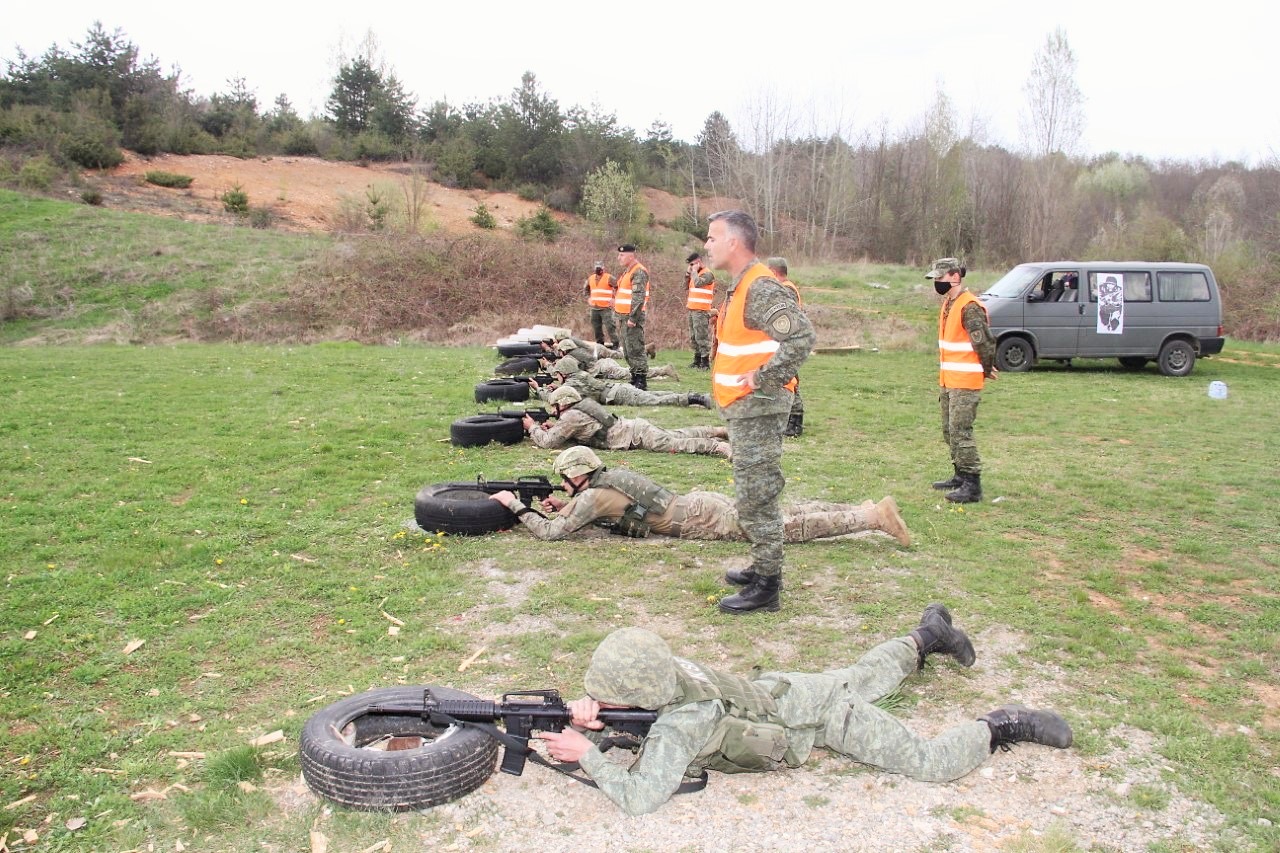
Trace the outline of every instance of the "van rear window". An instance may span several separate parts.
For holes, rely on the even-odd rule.
[[[1160,301],[1168,302],[1206,302],[1211,300],[1210,291],[1206,277],[1203,272],[1157,272],[1157,283]]]

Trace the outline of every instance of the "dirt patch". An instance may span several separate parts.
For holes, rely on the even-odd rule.
[[[342,226],[344,205],[365,206],[370,189],[383,193],[401,211],[405,206],[405,192],[413,186],[413,169],[409,165],[380,163],[363,165],[304,157],[273,157],[242,159],[220,155],[159,155],[148,159],[127,153],[125,163],[113,169],[88,173],[85,179],[101,190],[109,207],[197,221],[226,221],[230,218],[220,200],[223,193],[237,186],[247,193],[251,207],[265,207],[273,213],[275,227],[298,231],[332,231]],[[426,183],[426,221],[451,232],[476,230],[469,220],[478,204],[484,203],[497,220],[499,229],[513,229],[517,220],[537,212],[541,205],[508,193],[453,189],[434,183]],[[154,170],[191,176],[194,180],[187,189],[170,189],[147,183],[143,175]]]

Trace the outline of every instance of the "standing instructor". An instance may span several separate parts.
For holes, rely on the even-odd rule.
[[[649,304],[649,276],[647,268],[636,260],[636,246],[632,244],[619,245],[617,257],[618,265],[623,271],[618,277],[614,307],[623,344],[624,356],[631,371],[631,384],[642,390],[647,390],[648,357],[646,351],[644,326]]]
[[[738,521],[750,544],[751,563],[745,571],[728,573],[725,580],[745,588],[720,600],[719,610],[732,614],[778,610],[783,558],[784,525],[779,499],[785,483],[781,467],[783,432],[792,406],[797,372],[815,344],[815,332],[795,298],[756,257],[757,227],[752,217],[741,210],[711,214],[705,250],[713,268],[726,270],[732,278],[717,323],[718,346],[712,370],[713,396],[729,427]]]

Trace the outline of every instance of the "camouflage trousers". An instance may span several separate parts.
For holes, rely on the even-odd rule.
[[[751,569],[761,576],[780,575],[783,565],[784,522],[779,500],[785,484],[781,466],[783,432],[789,413],[785,411],[780,413],[728,419],[735,488],[738,523],[750,545]]]
[[[730,445],[725,441],[729,432],[724,426],[699,426],[669,430],[661,428],[642,418],[622,419],[608,431],[607,439],[610,449],[640,449],[658,452],[702,454],[728,457]]]
[[[790,686],[778,699],[778,709],[788,729],[788,739],[796,755],[806,758],[811,746],[826,748],[872,766],[924,781],[945,782],[964,776],[982,764],[990,754],[991,729],[984,723],[976,720],[951,727],[930,739],[913,733],[894,716],[872,704],[896,690],[917,668],[917,648],[911,637],[900,637],[875,646],[850,667],[816,674],[790,673],[763,673],[760,682],[790,682]]]
[[[880,530],[879,519],[874,503],[869,500],[860,505],[819,502],[803,502],[783,508],[783,538],[786,543],[806,542],[824,538],[871,530]],[[680,536],[687,539],[742,540],[747,538],[739,522],[737,511],[731,498],[715,492],[693,491],[678,499],[685,513]]]
[[[616,381],[625,381],[630,379],[630,371],[612,358],[601,358],[587,373],[605,379]],[[647,376],[651,379],[668,378],[679,381],[679,377],[672,365],[649,365]]]
[[[633,386],[619,382],[604,393],[604,403],[613,405],[636,406],[686,406],[690,405],[688,392],[654,392],[638,389]]]
[[[601,344],[607,343],[611,345],[618,342],[618,333],[615,318],[615,313],[612,308],[601,308],[591,307],[590,312],[590,322],[595,342]]]
[[[711,348],[711,329],[709,319],[710,311],[688,310],[688,315],[691,346],[695,357],[709,357]]]
[[[793,403],[789,414],[792,417],[798,417],[803,415],[804,411],[804,407],[799,388],[799,379],[797,376],[797,383],[794,395]]]
[[[648,356],[645,350],[644,313],[634,313],[625,315],[617,315],[622,340],[624,356],[631,371],[636,372],[647,373],[648,365]],[[635,326],[628,325],[628,321],[633,321]]]
[[[943,438],[950,448],[951,460],[956,470],[964,473],[979,474],[981,470],[981,462],[973,432],[973,428],[981,395],[979,390],[942,388],[939,395],[942,418]]]

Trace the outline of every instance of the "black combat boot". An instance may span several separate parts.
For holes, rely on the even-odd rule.
[[[998,747],[1008,751],[1013,743],[1030,742],[1062,749],[1070,747],[1073,741],[1072,731],[1068,723],[1059,715],[1050,711],[1033,710],[1021,705],[1002,705],[1001,707],[977,719],[988,724],[991,731],[990,749],[993,754]]]
[[[701,358],[701,369],[710,370],[711,366],[710,361],[710,355],[702,355]]]
[[[701,357],[695,352],[693,356],[693,360],[691,362],[688,366],[691,369],[699,369],[701,366]]]
[[[959,487],[945,495],[945,499],[953,503],[970,503],[982,501],[982,492],[980,480],[980,474],[976,473],[961,472],[959,475],[961,479],[961,483]]]
[[[803,430],[803,414],[793,414],[789,416],[783,435],[787,437],[797,437],[801,435]]]
[[[971,642],[965,633],[952,625],[951,615],[944,604],[931,602],[925,609],[918,627],[911,632],[911,636],[918,645],[918,667],[923,669],[926,657],[930,654],[939,653],[952,656],[963,666],[972,667],[976,659],[976,653]]]
[[[721,612],[738,615],[760,610],[775,612],[780,609],[779,591],[781,583],[781,575],[762,576],[757,574],[754,579],[739,592],[721,599],[718,606]]]
[[[727,583],[738,586],[748,586],[756,581],[759,577],[751,566],[742,570],[731,570],[725,573],[724,579]],[[779,589],[782,589],[782,583],[779,578]]]
[[[695,406],[700,406],[707,409],[712,408],[712,401],[709,395],[702,393],[689,392],[688,395],[688,405]]]
[[[630,384],[636,388],[642,390],[647,390],[647,373],[644,371],[637,371],[633,370],[631,373],[631,377]]]
[[[938,481],[932,483],[932,488],[939,490],[954,490],[962,484],[961,474],[958,467],[954,467],[954,472],[953,477],[946,480]]]

